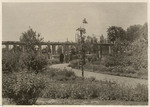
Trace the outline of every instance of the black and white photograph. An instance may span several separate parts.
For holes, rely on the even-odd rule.
[[[142,106],[148,106],[148,60],[148,2],[88,2],[15,2],[2,2],[2,47],[1,59],[2,61],[1,69],[2,75],[2,105],[62,105],[119,105],[123,106],[127,105]]]

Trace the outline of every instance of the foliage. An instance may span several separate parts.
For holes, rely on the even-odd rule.
[[[139,38],[140,34],[139,36],[139,32],[142,26],[140,25],[133,25],[127,28],[127,39],[128,41],[132,41],[132,42],[137,38]]]
[[[86,36],[88,37],[83,36],[82,39],[84,40],[84,44],[83,47],[86,53],[96,53],[98,49],[98,46],[96,45],[98,42],[97,38],[93,35],[93,37],[91,36]],[[78,40],[78,43],[82,42],[80,41],[82,40]],[[81,50],[81,48],[79,45],[79,50]],[[82,38],[77,38],[80,39]]]
[[[91,37],[92,36],[87,36],[85,39],[85,47],[84,45],[86,52],[91,53],[95,53],[93,54],[97,53],[98,47],[97,42],[98,44],[98,41],[96,37],[95,36]]]
[[[63,99],[65,98],[70,99],[90,99],[97,98],[101,100],[113,100],[134,101],[148,101],[148,87],[143,85],[138,84],[136,88],[133,87],[116,84],[115,82],[105,81],[100,81],[94,80],[96,79],[92,77],[88,79],[85,78],[84,81],[82,78],[78,77],[72,72],[65,69],[62,70],[49,68],[51,69],[48,70],[40,73],[39,74],[29,73],[22,72],[9,75],[4,75],[3,82],[3,97],[7,97],[10,98],[18,104],[35,104],[36,101],[38,97],[48,98],[52,98],[54,99],[58,98]]]
[[[70,61],[70,62],[69,66],[73,68],[78,68],[79,66],[79,59],[75,60]]]
[[[148,27],[146,22],[140,29],[141,30],[137,31],[138,38],[135,39],[128,48],[127,53],[131,55],[130,56],[129,58],[130,58],[134,68],[138,70],[142,68],[147,69],[148,67],[148,39],[147,41],[148,33]]]
[[[76,79],[76,77],[74,73],[74,72],[69,71],[65,69],[58,71],[55,73],[54,79],[58,80],[59,81],[65,81],[72,80]]]
[[[81,35],[86,33],[86,29],[84,28],[80,28],[82,27],[78,28],[75,30],[80,32],[80,36]]]
[[[18,72],[22,70],[28,70],[28,71],[32,70],[37,73],[40,71],[44,70],[47,66],[48,65],[48,61],[46,57],[43,55],[42,54],[40,55],[37,54],[32,51],[30,53],[28,52],[23,53],[17,52],[14,53],[9,51],[7,52],[3,52],[2,55],[3,55],[2,58],[2,67],[3,73],[10,72]]]
[[[44,76],[42,77],[45,78],[52,80],[63,81],[75,80],[76,79],[76,75],[73,73],[75,72],[69,71],[66,69],[58,70],[60,69],[49,68],[51,69],[48,69],[43,72],[40,73]]]
[[[36,101],[39,96],[40,96],[41,92],[45,87],[45,82],[42,77],[41,79],[40,76],[33,73],[18,72],[20,73],[15,73],[7,75],[2,75],[4,76],[2,84],[3,88],[3,97],[5,97],[9,98],[13,101],[18,105],[28,105],[35,104]]]
[[[2,71],[7,72],[14,72],[15,70],[15,72],[19,70],[20,66],[19,60],[20,56],[20,53],[18,52],[15,53],[8,51],[9,52],[5,51],[7,52],[2,52]]]
[[[100,37],[100,43],[102,43],[102,45],[105,41],[104,36],[102,34]]]
[[[110,26],[107,31],[108,38],[110,42],[115,43],[115,41],[119,38],[123,40],[127,39],[126,38],[126,33],[124,29],[120,27],[114,26]]]
[[[48,61],[46,57],[43,55],[38,55],[33,52],[29,52],[31,53],[25,53],[21,55],[20,60],[21,67],[22,69],[26,69],[26,67],[28,71],[32,70],[36,72],[37,74],[40,70],[41,72],[45,67],[46,69],[47,64],[48,66]]]
[[[138,77],[143,75],[147,75],[148,69],[148,58],[147,53],[148,45],[147,34],[148,30],[147,28],[147,24],[142,25],[144,26],[138,25],[136,25],[130,26],[127,30],[127,38],[129,38],[125,40],[119,39],[117,39],[113,47],[113,54],[107,57],[104,62],[103,64],[108,67],[110,66],[113,70],[110,71],[113,71],[120,72],[120,74],[125,72],[128,73],[132,72],[133,73],[137,74]],[[129,66],[130,70],[126,70]],[[132,36],[130,37],[128,37],[128,36]]]
[[[35,45],[32,44],[38,44],[43,41],[43,38],[41,38],[41,34],[38,33],[31,28],[30,28],[25,32],[23,32],[21,38],[20,36],[20,41],[26,44],[25,50],[29,52],[32,51],[36,50],[35,49]]]
[[[139,35],[145,39],[146,40],[148,40],[148,23],[145,23],[140,30]]]
[[[128,53],[133,55],[129,56],[129,58],[128,58],[132,64],[132,65],[134,68],[134,69],[145,72],[146,74],[148,71],[148,41],[144,41],[146,40],[139,38],[141,39],[139,39],[134,42],[133,42],[129,48]]]
[[[50,66],[52,64],[59,64],[60,63],[59,59],[50,59],[49,62]]]
[[[49,86],[46,87],[44,91],[43,89],[43,95],[42,97],[46,98],[50,98],[57,99],[55,98],[79,99],[89,99],[98,98],[101,100],[115,100],[132,101],[148,101],[148,89],[146,86],[138,84],[137,87],[133,88],[128,86],[120,85],[117,84],[113,82],[105,81],[98,81],[92,80],[92,81],[89,79],[85,79],[84,81],[81,79],[74,79],[76,80],[72,82],[70,81],[69,83],[69,81],[65,83],[63,82],[64,83],[57,82],[53,83],[49,83]]]

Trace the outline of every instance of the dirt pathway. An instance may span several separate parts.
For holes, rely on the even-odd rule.
[[[102,80],[106,81],[105,80],[109,81],[113,81],[122,85],[128,85],[133,87],[137,85],[138,84],[148,85],[148,80],[140,79],[132,78],[128,77],[124,77],[111,75],[98,73],[87,71],[85,71],[84,74],[85,78],[88,78],[93,77],[97,80]],[[50,66],[53,68],[63,69],[66,68],[67,70],[71,70],[78,76],[82,76],[81,71],[82,70],[73,69],[70,67],[68,67],[68,64],[58,64]]]

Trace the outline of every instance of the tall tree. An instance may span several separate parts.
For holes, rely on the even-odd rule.
[[[94,35],[92,39],[93,39],[92,49],[94,54],[96,54],[98,51],[98,44],[97,46],[98,41],[96,37]]]
[[[127,40],[132,42],[139,37],[139,32],[142,27],[142,25],[133,25],[129,27],[128,27],[126,32],[127,36]]]
[[[25,32],[23,32],[20,38],[20,41],[25,43],[26,45],[25,50],[27,51],[31,51],[35,49],[35,45],[32,44],[36,44],[34,43],[38,44],[43,41],[43,39],[40,34],[35,31],[31,28],[30,28]]]
[[[110,26],[107,31],[108,38],[110,42],[115,43],[115,41],[119,38],[123,40],[126,39],[126,34],[125,30],[121,27],[114,26]]]

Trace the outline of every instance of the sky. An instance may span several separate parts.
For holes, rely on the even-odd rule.
[[[18,41],[23,32],[27,31],[30,27],[38,33],[42,34],[41,35],[44,39],[44,41],[48,41],[63,42],[67,40],[71,41],[75,42],[75,34],[77,33],[76,29],[83,26],[82,21],[85,17],[88,23],[84,26],[86,29],[86,35],[88,35],[92,36],[93,34],[98,38],[103,34],[105,38],[107,35],[107,28],[110,26],[117,26],[121,27],[126,30],[130,25],[139,24],[143,25],[147,20],[147,4],[145,3],[109,3],[100,2],[98,3],[85,3],[79,2],[81,3],[54,3],[51,2],[47,3],[2,3],[2,40],[5,41]]]

